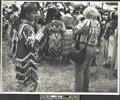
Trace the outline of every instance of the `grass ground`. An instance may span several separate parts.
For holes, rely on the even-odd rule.
[[[50,65],[46,63],[42,63],[38,68],[39,84],[37,90],[37,92],[74,92],[74,65],[73,63],[69,65],[68,65],[50,66]],[[111,71],[105,68],[101,65],[104,60],[101,54],[99,54],[97,58],[97,66],[91,67],[90,72],[90,83],[89,88],[90,86],[90,92],[100,92],[102,93],[107,92],[117,92],[117,78],[114,77],[111,73]],[[15,84],[15,66],[12,62],[9,56],[8,56],[10,51],[10,47],[8,43],[7,42],[3,42],[3,60],[2,77],[2,91],[5,92],[15,92],[14,88]]]

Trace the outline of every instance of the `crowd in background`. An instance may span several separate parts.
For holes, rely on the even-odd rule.
[[[35,9],[36,12],[34,22],[33,20],[32,26],[34,29],[34,33],[36,34],[42,30],[44,26],[45,26],[53,20],[55,19],[60,20],[66,18],[64,17],[68,17],[64,20],[66,25],[68,25],[68,30],[72,25],[72,29],[76,30],[75,29],[80,27],[83,23],[86,18],[85,17],[83,13],[84,11],[87,7],[91,7],[90,2],[89,4],[85,6],[81,4],[81,5],[72,7],[70,2],[64,2],[66,3],[60,2],[54,2],[40,3],[36,2]],[[115,9],[112,11],[105,11],[104,9],[96,7],[92,7],[96,9],[97,9],[99,13],[95,14],[97,15],[97,21],[99,22],[100,26],[100,33],[97,39],[98,43],[97,44],[97,52],[101,52],[102,50],[102,54],[105,60],[105,62],[103,62],[103,66],[109,68],[110,68],[115,71],[115,75],[117,75],[117,67],[118,69],[117,62],[117,51],[118,43],[117,45],[118,35],[118,21],[117,8],[113,8]],[[10,5],[12,6],[3,6],[3,17],[2,15],[3,21],[3,41],[7,38],[10,44],[11,43],[14,37],[14,33],[19,29],[19,24],[20,26],[21,19],[25,17],[24,12],[24,11],[21,5],[21,8],[21,9],[15,5],[15,4]],[[96,65],[96,56],[94,57],[93,66]],[[27,3],[24,3],[24,5],[26,4],[27,6]],[[29,12],[29,9],[28,10]]]
[[[65,3],[61,2],[46,2],[48,3],[44,3],[41,5],[40,3],[36,3],[37,8],[37,12],[35,21],[34,24],[35,32],[36,34],[40,27],[41,28],[52,20],[54,16],[58,17],[58,20],[59,18],[64,16],[73,17],[74,21],[74,27],[77,27],[78,23],[79,24],[85,19],[83,13],[84,9],[88,7],[86,6],[93,6],[88,3],[88,5],[85,6],[81,4],[82,5],[72,7],[70,3],[68,2]],[[101,26],[101,29],[100,34],[98,40],[98,47],[102,46],[103,52],[103,54],[106,59],[105,63],[103,64],[106,66],[110,64],[110,60],[111,61],[113,62],[111,66],[112,67],[116,65],[115,62],[116,60],[113,61],[113,59],[116,54],[112,53],[116,50],[117,46],[117,19],[118,21],[117,14],[117,8],[114,8],[114,11],[105,11],[104,9],[95,7],[98,9],[100,15],[98,16],[98,20]],[[19,25],[18,25],[20,18],[19,19],[20,8],[18,8],[16,4],[12,4],[11,6],[4,6],[3,9],[3,40],[5,35],[7,34],[10,39],[12,38],[13,32],[10,31],[14,31],[14,29],[17,29]],[[109,25],[113,30],[115,34],[113,38],[113,34],[110,34],[108,27]],[[49,9],[49,13],[47,13],[48,11]],[[56,12],[56,16],[55,14],[54,12]]]

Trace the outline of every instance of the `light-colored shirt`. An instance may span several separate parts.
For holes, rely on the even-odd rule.
[[[76,29],[81,30],[78,32],[82,32],[80,38],[80,42],[86,42],[91,45],[97,45],[98,39],[98,37],[100,33],[100,24],[97,20],[91,19],[86,19],[76,27],[78,28]],[[89,38],[87,42],[87,37],[89,33]],[[87,31],[85,30],[89,30],[89,32]]]

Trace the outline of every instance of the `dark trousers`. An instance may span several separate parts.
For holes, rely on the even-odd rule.
[[[88,45],[86,49],[87,49],[86,52],[85,58],[84,62],[83,62],[80,64],[75,64],[75,92],[88,92],[89,90],[89,78],[90,68],[92,64],[92,62],[96,53],[96,48],[97,47]],[[84,46],[84,44],[81,44],[81,46]]]

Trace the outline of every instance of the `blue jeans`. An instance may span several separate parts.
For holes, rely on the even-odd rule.
[[[75,92],[88,92],[89,90],[89,78],[90,68],[92,64],[92,62],[96,53],[96,48],[97,47],[88,45],[86,49],[86,53],[84,62],[83,62],[80,64],[75,64]],[[85,44],[80,44],[80,47],[84,47]]]

